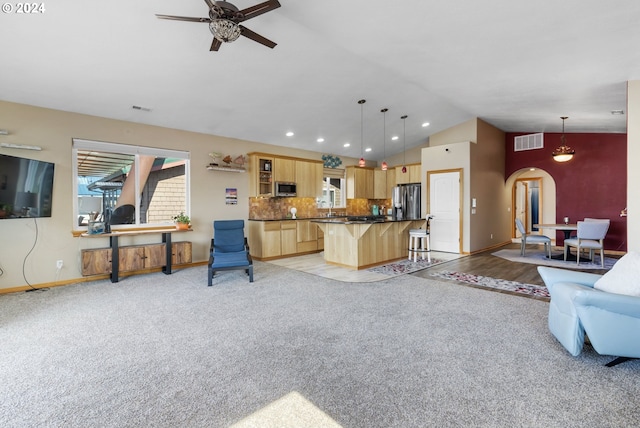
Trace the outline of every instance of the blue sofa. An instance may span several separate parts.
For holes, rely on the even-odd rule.
[[[549,291],[551,298],[549,310],[548,323],[551,332],[572,356],[581,354],[585,340],[585,332],[596,353],[618,357],[606,365],[612,366],[632,358],[640,358],[640,297],[604,291],[593,287],[603,276],[590,273],[539,266],[538,271]],[[638,277],[629,277],[628,282],[640,281]]]

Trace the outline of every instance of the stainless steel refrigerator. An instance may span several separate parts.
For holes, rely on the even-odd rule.
[[[393,189],[392,202],[392,218],[395,220],[416,220],[421,219],[421,183],[415,183],[413,184],[404,184],[398,185]]]

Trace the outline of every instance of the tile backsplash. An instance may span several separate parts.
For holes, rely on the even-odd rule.
[[[317,218],[326,216],[329,211],[329,208],[318,208],[314,198],[271,198],[249,197],[249,219],[258,220],[279,220],[291,217],[291,208],[295,207],[297,211],[296,218]],[[373,205],[386,208],[390,207],[390,200],[360,199],[347,199],[347,208],[335,208],[330,211],[337,215],[371,215]],[[381,210],[380,214],[384,214]]]

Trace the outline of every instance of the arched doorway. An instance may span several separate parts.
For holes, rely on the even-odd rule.
[[[520,234],[515,227],[515,219],[520,217],[528,232],[535,232],[538,230],[532,225],[542,223],[555,223],[556,215],[556,187],[555,182],[549,173],[541,169],[535,168],[526,168],[515,172],[508,178],[505,184],[506,190],[510,192],[511,196],[511,205],[510,209],[512,214],[511,225],[511,234],[512,238],[519,238]]]

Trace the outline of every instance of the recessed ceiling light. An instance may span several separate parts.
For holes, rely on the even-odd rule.
[[[394,136],[390,139],[393,141],[395,141],[399,139],[399,138],[398,136]]]
[[[622,110],[612,110],[611,113],[613,115],[623,115],[624,113],[624,111]]]
[[[321,143],[325,141],[324,138],[321,137],[316,140],[318,141],[316,142]]]
[[[347,148],[345,147],[350,147],[350,143],[346,143],[342,146],[344,147]]]
[[[371,147],[367,147],[365,150],[365,152],[371,152],[372,150],[372,148]]]
[[[424,122],[423,124],[422,122],[422,127],[427,127],[431,124],[428,122]]]
[[[535,171],[537,169],[533,168],[528,169],[531,171]]]
[[[287,137],[291,137],[294,136],[294,133],[291,131],[287,132],[286,135]]]

